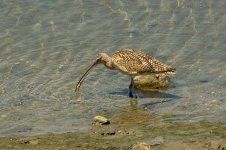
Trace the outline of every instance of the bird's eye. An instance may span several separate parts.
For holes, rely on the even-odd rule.
[[[99,56],[96,60],[97,62],[101,62],[99,61],[101,60]]]

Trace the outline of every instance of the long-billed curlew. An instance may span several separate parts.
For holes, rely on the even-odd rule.
[[[118,70],[124,74],[129,75],[131,78],[131,82],[129,86],[129,95],[130,97],[134,97],[132,93],[132,91],[134,88],[134,83],[133,78],[138,75],[151,74],[175,74],[175,72],[176,68],[166,65],[155,59],[151,56],[147,55],[140,51],[138,51],[131,49],[124,49],[119,51],[118,51],[111,56],[113,57],[109,57],[106,53],[99,53],[97,56],[96,60],[83,75],[77,84],[76,87],[75,91],[79,91],[79,89],[81,85],[85,78],[93,67],[94,67],[98,64],[102,63],[108,68],[112,70]]]

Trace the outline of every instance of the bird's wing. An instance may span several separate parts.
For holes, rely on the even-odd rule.
[[[144,53],[132,50],[123,50],[115,53],[112,57],[112,61],[115,67],[119,69],[121,71],[125,73],[130,75],[134,75],[142,72],[153,71],[155,71],[154,70],[153,66],[149,65],[149,63],[147,60],[147,55],[144,54]]]
[[[112,61],[115,67],[119,69],[121,71],[127,74],[132,75],[143,74],[150,73],[148,74],[155,73],[163,73],[169,71],[171,67],[164,64],[155,59],[151,56],[147,55],[142,52],[129,49],[125,49],[117,52],[112,56]]]

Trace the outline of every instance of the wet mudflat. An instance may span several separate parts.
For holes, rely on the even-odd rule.
[[[171,116],[159,116],[144,109],[139,109],[135,108],[132,110],[126,111],[111,119],[111,124],[106,125],[94,126],[89,130],[85,132],[68,133],[60,134],[48,134],[35,136],[11,137],[0,137],[0,149],[10,150],[13,149],[54,149],[63,150],[69,149],[73,150],[94,149],[106,149],[110,150],[123,149],[134,149],[138,147],[134,144],[144,143],[148,144],[150,149],[179,150],[184,149],[193,150],[191,149],[216,150],[223,150],[226,145],[226,123],[200,121],[202,122],[172,122],[162,121]]]

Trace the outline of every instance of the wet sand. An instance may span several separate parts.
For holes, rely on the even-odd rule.
[[[134,108],[135,109],[130,111],[136,111],[135,115],[129,111],[126,111],[111,119],[111,125],[94,126],[89,131],[81,132],[58,134],[49,133],[44,135],[32,136],[0,137],[0,149],[8,150],[17,149],[29,149],[33,150],[38,149],[51,149],[64,150],[68,149],[72,150],[95,149],[106,149],[110,150],[123,149],[132,149],[133,145],[139,143],[145,143],[150,145],[150,149],[179,150],[184,149],[188,150],[197,149],[206,150],[210,149],[223,150],[226,145],[226,123],[216,122],[213,123],[204,121],[200,122],[170,122],[162,121],[171,116],[159,116],[146,110]]]

